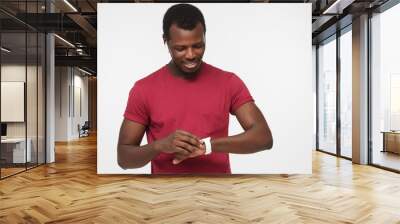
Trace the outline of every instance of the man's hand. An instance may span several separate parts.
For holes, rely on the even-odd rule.
[[[204,155],[206,151],[205,146],[204,144],[201,144],[200,148],[197,149],[188,155],[185,155],[178,153],[175,154],[175,158],[173,160],[173,164],[177,164],[188,158],[191,158],[196,157],[202,155]]]
[[[167,137],[158,141],[156,141],[156,145],[155,149],[160,152],[169,153],[175,153],[175,155],[179,155],[181,157],[187,157],[191,155],[193,153],[199,150],[201,150],[200,148],[202,144],[201,145],[200,139],[196,136],[188,132],[180,130],[177,130],[171,134]]]

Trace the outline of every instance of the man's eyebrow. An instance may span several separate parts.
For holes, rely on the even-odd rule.
[[[172,45],[175,47],[184,47],[198,45],[202,45],[205,43],[202,41],[195,43],[191,45],[177,44]]]
[[[176,44],[178,45],[174,45],[172,46],[176,48],[177,46],[178,48],[183,47],[188,47],[185,45],[180,45]]]

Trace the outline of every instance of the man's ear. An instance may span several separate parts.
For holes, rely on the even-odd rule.
[[[165,34],[162,35],[162,36],[164,44],[168,43],[167,42],[167,38]]]
[[[163,37],[164,45],[166,45],[169,53],[172,55],[171,50],[168,43],[168,39],[164,37],[166,36],[164,34]]]

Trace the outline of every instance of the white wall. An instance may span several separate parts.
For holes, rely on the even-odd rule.
[[[261,4],[196,4],[204,14],[207,28],[207,45],[204,60],[213,65],[236,73],[245,82],[270,125],[274,138],[273,150],[247,155],[231,154],[232,173],[311,173],[311,151],[313,147],[312,66],[311,31],[311,4]],[[98,4],[98,154],[98,173],[150,173],[149,164],[145,168],[124,170],[117,165],[117,145],[118,133],[129,91],[135,81],[149,74],[167,63],[171,59],[162,40],[162,17],[170,4]],[[230,118],[229,136],[243,131],[236,119]]]
[[[55,121],[56,125],[55,130],[55,141],[67,141],[79,138],[78,128],[78,124],[83,125],[84,122],[88,120],[88,80],[87,76],[83,76],[84,74],[75,68],[71,67],[56,67],[55,88]],[[79,108],[81,104],[82,113],[80,113]]]
[[[79,71],[80,70],[74,69],[74,80],[73,84],[74,88],[73,96],[74,102],[72,103],[74,106],[72,109],[72,118],[74,118],[70,121],[72,122],[71,127],[72,127],[71,131],[71,135],[75,138],[79,137],[78,129],[77,128],[78,124],[83,125],[85,121],[88,121],[88,77],[86,76],[81,76],[84,74]]]
[[[68,67],[56,67],[55,70],[55,128],[55,141],[68,141],[68,122],[67,124],[69,114],[68,113],[69,104],[68,103],[69,98],[68,94],[69,78],[68,71]]]

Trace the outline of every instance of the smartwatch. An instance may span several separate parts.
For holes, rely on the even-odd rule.
[[[205,146],[206,152],[205,150],[205,155],[210,154],[212,152],[211,143],[211,139],[212,138],[208,137],[204,139],[203,140]]]

